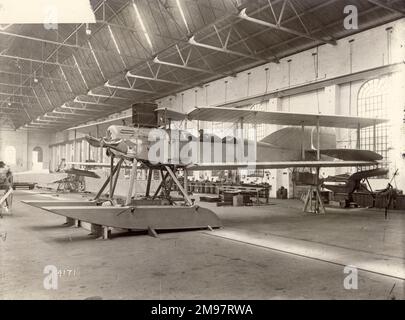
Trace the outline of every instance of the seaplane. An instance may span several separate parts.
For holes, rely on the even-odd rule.
[[[76,127],[68,129],[88,134],[85,138],[91,146],[105,149],[111,163],[92,163],[75,162],[67,163],[73,166],[97,166],[110,168],[110,174],[92,201],[24,201],[26,203],[66,217],[69,224],[84,222],[91,224],[92,230],[107,239],[112,229],[139,230],[146,230],[152,235],[157,235],[156,230],[209,229],[222,227],[221,221],[213,211],[196,205],[187,193],[187,177],[189,172],[203,170],[279,169],[286,168],[308,168],[316,171],[314,186],[308,193],[308,199],[315,195],[315,213],[326,212],[318,191],[322,182],[319,178],[319,170],[323,168],[356,167],[378,168],[381,164],[382,156],[374,151],[366,150],[337,148],[335,129],[340,128],[357,130],[357,141],[359,146],[361,129],[383,123],[388,120],[353,116],[317,114],[272,111],[263,111],[241,108],[209,107],[196,107],[185,113],[159,107],[151,103],[133,104],[133,115]],[[195,133],[171,128],[173,121],[212,121],[237,124],[239,129],[235,134],[222,137],[199,130]],[[244,138],[244,128],[245,124],[268,124],[283,126],[260,141],[252,141]],[[120,170],[125,167],[131,168],[126,200],[121,204],[113,198]],[[138,197],[136,190],[138,169],[148,169],[146,191],[142,197]],[[157,170],[160,174],[160,183],[155,191],[151,194],[151,184],[153,173]],[[174,199],[170,191],[174,183],[182,196]],[[105,137],[99,137],[99,132],[105,128],[106,132]],[[102,196],[109,185],[108,199]],[[180,175],[184,177],[182,184],[179,179]]]

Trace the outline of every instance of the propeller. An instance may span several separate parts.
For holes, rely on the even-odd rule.
[[[97,138],[90,136],[86,136],[85,138],[88,143],[92,146],[95,147],[99,147],[103,148],[112,149],[125,154],[128,152],[128,145],[121,139],[108,140],[104,138]]]

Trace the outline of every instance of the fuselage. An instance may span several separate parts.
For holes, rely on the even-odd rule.
[[[167,163],[185,165],[200,163],[239,162],[297,161],[302,160],[302,150],[310,150],[313,146],[314,141],[313,130],[309,128],[303,131],[299,128],[288,127],[274,132],[258,142],[242,138],[243,132],[238,135],[221,137],[211,134],[196,134],[183,130],[173,130],[150,128],[138,128],[112,125],[108,128],[106,140],[109,144],[111,152],[120,157],[135,158],[140,161],[155,163]],[[332,148],[336,145],[335,134],[325,130],[320,137],[320,148]]]

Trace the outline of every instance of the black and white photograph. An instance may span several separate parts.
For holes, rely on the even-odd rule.
[[[0,0],[0,300],[138,300],[140,318],[162,319],[234,316],[242,319],[257,316],[259,301],[290,300],[404,300],[405,288],[405,0]]]

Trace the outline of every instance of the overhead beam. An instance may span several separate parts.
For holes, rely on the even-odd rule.
[[[249,16],[246,12],[246,8],[245,8],[240,11],[238,17],[241,19],[260,25],[264,26],[268,28],[274,29],[288,33],[305,38],[313,40],[318,42],[325,43],[333,45],[336,45],[336,41],[317,37],[313,36],[310,34],[305,33],[301,32],[276,24],[266,21],[254,18]]]
[[[58,131],[58,127],[54,126],[45,126],[47,125],[43,126],[38,124],[30,124],[26,127],[29,128],[33,128],[31,129],[36,128],[46,130],[54,131]]]
[[[145,80],[146,80],[146,79],[145,78]]]
[[[265,52],[293,42],[300,38],[298,35],[290,39],[282,41],[274,45],[261,49],[258,53]],[[300,12],[300,16],[311,13],[312,11],[324,6],[332,4],[340,0],[329,0],[331,1],[326,1],[319,5],[301,13]],[[311,32],[322,32],[323,29],[327,29],[341,25],[341,20],[337,20],[316,29]],[[359,17],[363,17],[370,13],[374,13],[378,10],[378,7],[373,7],[359,13]],[[157,99],[170,95],[175,94],[179,90],[169,90],[171,91],[166,91],[160,95],[152,98]],[[198,83],[193,82],[191,77],[185,79],[186,81],[190,80],[191,84],[180,89],[185,90],[198,86]],[[314,47],[311,45],[309,46],[304,46],[293,53],[288,54],[290,55],[299,52],[303,50],[307,50]],[[253,34],[252,37],[255,37],[266,32],[267,29],[263,29]],[[255,11],[255,13],[260,12],[258,11],[266,7],[263,7]],[[285,22],[290,21],[290,18],[284,21]],[[208,53],[206,57],[212,54],[213,53]],[[240,60],[232,61],[232,63],[239,61]],[[254,63],[251,67],[255,67]],[[194,61],[200,61],[199,59]],[[236,41],[233,45],[237,43]]]
[[[91,47],[86,47],[80,46],[76,44],[72,44],[65,42],[61,42],[44,39],[31,36],[22,35],[14,33],[3,31],[0,30],[0,35],[3,35],[18,38],[40,42],[55,45],[62,47],[68,47],[74,49],[84,50],[86,51],[93,52],[110,55],[112,56],[116,56],[116,54],[108,51],[106,50],[101,50],[95,49]],[[142,58],[137,57],[130,55],[126,55],[124,54],[123,56],[134,59],[138,60],[141,62],[146,60]]]
[[[46,114],[45,114],[42,116],[46,118],[57,119],[65,119],[71,121],[73,120],[68,118],[69,117],[63,116],[59,116],[51,115],[48,113]]]
[[[23,111],[23,108],[19,108],[5,107],[0,107],[0,110],[10,110]]]
[[[47,123],[41,122],[43,123],[37,123],[38,120],[35,120],[31,122],[30,125],[48,126],[51,127],[60,127],[61,124],[53,123]]]
[[[48,122],[63,124],[71,124],[71,120],[70,122],[68,119],[65,121],[61,121],[53,119],[53,120],[42,119],[39,118],[35,120],[41,122],[45,122],[50,123]]]
[[[83,23],[76,27],[74,31],[69,34],[63,41],[63,43],[66,43],[72,36],[76,34],[77,37],[77,33],[83,25],[86,25]],[[47,56],[45,61],[48,61],[54,54],[58,53],[59,49],[63,47],[60,44]],[[42,69],[44,64],[41,64],[41,67],[36,68],[33,73],[35,75],[42,67]],[[104,0],[102,3],[97,6],[98,7],[94,9],[95,14],[99,8],[101,8],[104,2]],[[30,78],[26,78],[23,83],[27,83],[25,82]],[[25,109],[25,113],[28,115],[27,111]],[[42,105],[41,103],[41,108],[44,109]],[[52,107],[54,106],[52,105],[54,104],[50,103]],[[49,101],[49,97],[47,95],[48,99]],[[58,66],[61,67],[61,65]]]
[[[100,113],[100,112],[102,113],[106,111],[104,110],[91,109],[76,107],[69,106],[65,104],[60,107],[63,109],[68,109],[82,111],[86,111]]]
[[[138,33],[143,32],[141,30],[126,25],[108,22],[103,20],[96,20],[96,23],[104,24],[105,25],[116,28],[124,30],[129,31],[137,36]],[[181,41],[182,39],[172,37],[168,35],[162,35],[155,32],[156,33],[147,31],[149,35],[155,38],[157,37],[174,41]],[[150,53],[150,49],[149,51],[142,43],[139,39],[136,39],[137,43],[139,43],[146,52]]]
[[[23,113],[24,114],[28,117],[27,118],[31,120],[31,116],[30,115],[25,107],[21,107],[23,108],[15,109],[13,109],[17,111],[16,114],[18,114],[20,117]],[[6,108],[1,105],[0,104],[0,109]]]
[[[19,112],[8,112],[0,111],[0,114],[7,115],[13,115],[17,116],[17,117],[21,115]]]
[[[63,43],[66,43],[69,39],[75,35],[77,36],[77,32],[86,24],[82,23],[71,32],[63,41]],[[58,53],[59,49],[63,47],[60,43],[51,53],[47,56],[45,61],[47,61],[56,54]],[[105,1],[101,1],[94,10],[95,14],[100,8],[105,8]],[[119,12],[129,5],[126,3],[118,10]],[[36,74],[41,67],[43,67],[43,63],[41,66],[34,70],[33,74]],[[56,112],[55,108],[51,102],[51,105],[54,109]],[[25,83],[28,79],[27,79],[23,82]],[[97,69],[92,69],[95,70],[99,70]]]
[[[34,99],[37,97],[33,96],[20,94],[10,93],[0,92],[0,95],[14,96],[19,97],[23,97],[34,98]]]
[[[30,122],[24,125],[29,126],[35,127],[33,126],[38,127],[48,128],[50,127],[45,124],[39,123],[36,123]]]
[[[49,127],[45,127],[37,125],[29,124],[25,124],[19,128],[31,129],[36,130],[40,130],[45,129],[43,130],[47,130],[51,129]]]
[[[9,32],[0,30],[0,35],[2,35],[19,38],[29,40],[45,43],[61,46],[72,47],[70,48],[81,49],[89,49],[78,46],[77,44],[71,44],[64,42],[60,42],[36,37],[23,35]]]
[[[73,102],[82,104],[99,105],[97,106],[108,107],[115,108],[120,105],[114,105],[97,102],[85,101],[83,101],[79,100],[77,96],[73,101]],[[123,106],[121,107],[126,107],[124,106]]]
[[[176,85],[182,86],[187,84],[175,81],[163,79],[161,79],[157,77],[150,77],[138,75],[134,74],[129,71],[126,73],[126,77],[129,77],[144,80],[150,81],[154,81],[164,83]]]
[[[82,23],[76,27],[63,41],[63,42],[57,45],[57,48],[56,48],[47,56],[45,61],[47,61],[56,54],[58,53],[59,49],[63,47],[62,43],[63,44],[67,43],[67,41],[71,38],[76,35],[76,38],[78,32],[82,27],[86,25],[85,23]],[[104,8],[105,4],[105,0],[99,3],[96,8],[93,9],[94,13],[96,14],[99,10]],[[127,3],[123,5],[119,10],[120,11],[125,8],[128,4]],[[41,68],[37,68],[34,72],[34,75],[39,69]]]
[[[185,64],[177,64],[160,60],[157,56],[156,56],[153,61],[154,63],[168,66],[172,67],[179,68],[191,71],[195,71],[198,72],[211,74],[216,75],[223,75],[215,72],[210,70],[193,67],[189,66]]]
[[[1,85],[14,87],[27,88],[33,88],[30,86],[23,85],[11,83],[4,83],[0,82],[0,87]]]
[[[71,116],[79,117],[86,116],[92,116],[89,114],[81,114],[70,112],[71,113],[67,112],[66,112],[55,110],[54,110],[51,112],[58,114],[63,114]]]
[[[14,59],[32,62],[37,63],[45,64],[54,65],[61,67],[71,68],[76,69],[76,65],[70,65],[64,64],[57,62],[53,62],[45,60],[34,59],[32,58],[24,57],[13,55],[9,55],[1,53],[0,52],[0,57],[3,58]],[[98,73],[98,69],[85,67],[86,68],[81,67],[81,69],[91,71],[97,71]]]
[[[390,5],[386,3],[383,3],[379,0],[369,0],[367,1],[379,7],[383,8],[387,10],[395,13],[399,13],[402,17],[405,17],[405,10],[400,10],[402,9],[395,8]]]
[[[26,102],[16,101],[4,100],[0,100],[0,105],[1,103],[0,108],[8,108],[6,107],[1,106],[2,104],[6,103],[10,103],[10,105],[19,105],[23,106],[26,105],[32,107],[33,105],[37,105],[36,103]]]
[[[265,63],[270,61],[268,59],[264,59],[257,56],[247,54],[227,49],[226,47],[222,47],[222,48],[206,44],[204,44],[195,40],[195,36],[193,36],[189,39],[188,43],[192,45],[215,51],[221,52],[227,54],[239,56],[258,61]]]
[[[104,85],[105,87],[110,88],[116,89],[129,91],[143,93],[150,94],[154,94],[157,92],[153,91],[147,90],[130,87],[126,87],[114,85],[110,84],[108,80]]]
[[[111,99],[128,100],[126,101],[133,100],[128,98],[116,96],[115,93],[113,95],[109,95],[93,93],[92,90],[89,90],[87,93],[88,96],[91,96],[103,98]]]
[[[299,13],[299,15],[301,18],[306,15],[310,14],[326,6],[331,5],[340,0],[327,0],[309,9]],[[263,29],[250,35],[242,38],[234,42],[230,43],[228,47],[232,47],[240,44],[252,38],[254,38],[262,34],[267,31],[267,29]],[[250,13],[253,14],[257,14],[267,9],[270,5],[265,5]],[[284,20],[283,23],[288,23],[297,19],[297,15]],[[200,39],[205,39],[209,38],[217,33],[216,30],[216,32],[208,33]],[[318,29],[311,32],[326,32],[322,29],[326,29],[331,25],[327,25],[322,28],[316,28]],[[218,23],[234,16],[235,15],[231,14],[220,19],[216,23]],[[237,25],[243,21],[242,19],[237,19],[230,24],[233,26]],[[201,29],[200,31],[207,30],[212,27],[215,23],[213,23]],[[287,41],[283,41],[278,44],[280,45],[291,42],[291,38]],[[210,56],[216,52],[211,52],[204,56],[206,57]],[[218,28],[219,33],[227,27]],[[281,1],[275,1],[271,3],[274,5]],[[276,58],[274,62],[278,64],[278,57],[274,57]],[[201,59],[200,57],[194,61],[200,61]],[[189,88],[190,86],[186,84],[185,88]],[[176,53],[172,53],[168,56],[172,56]],[[174,91],[169,91],[169,95]],[[364,15],[361,12],[360,15]],[[266,48],[269,50],[270,48]]]
[[[55,81],[64,81],[64,79],[60,78],[56,78],[48,77],[41,75],[30,74],[24,73],[13,72],[4,70],[0,70],[0,74],[1,73],[7,74],[14,75],[21,77],[21,76],[29,78],[34,78],[50,80]]]
[[[33,87],[32,90],[35,96],[37,101],[43,112],[46,112],[46,110],[40,100],[35,90],[34,89]]]

